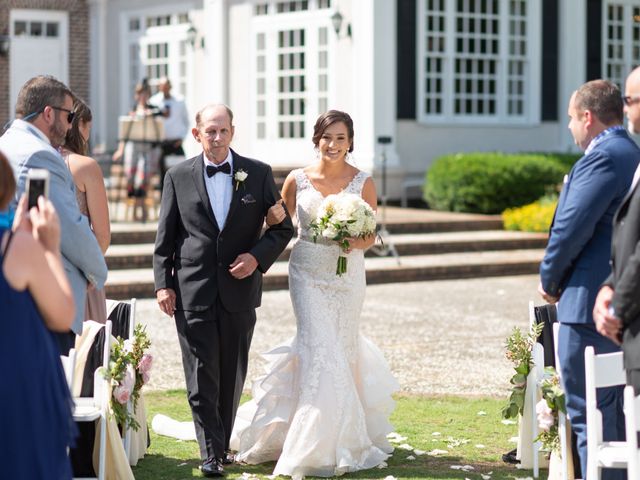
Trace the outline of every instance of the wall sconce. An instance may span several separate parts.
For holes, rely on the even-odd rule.
[[[343,17],[340,12],[336,10],[336,11],[331,17],[331,21],[335,32],[338,38],[341,38],[340,33],[343,21]],[[349,22],[346,27],[346,36],[351,38],[352,34],[351,29],[351,25]]]
[[[10,37],[7,35],[0,35],[0,55],[3,56],[7,56],[10,49]]]
[[[192,25],[190,25],[190,26],[186,33],[188,43],[194,48],[195,44],[197,36],[197,29]]]

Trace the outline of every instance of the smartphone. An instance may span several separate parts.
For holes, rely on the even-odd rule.
[[[40,196],[47,198],[49,191],[49,171],[45,169],[29,169],[27,176],[26,190],[28,202],[28,210],[35,206],[37,209],[37,201]]]

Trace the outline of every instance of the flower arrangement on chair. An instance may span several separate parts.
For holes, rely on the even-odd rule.
[[[133,338],[124,340],[119,337],[113,344],[108,370],[105,374],[105,378],[110,381],[112,392],[110,403],[110,410],[117,423],[124,428],[129,427],[137,431],[140,426],[127,408],[127,403],[131,398],[133,405],[133,412],[135,412],[141,389],[144,384],[148,383],[153,361],[152,356],[147,351],[150,346],[150,342],[144,325],[139,324],[135,326]]]
[[[542,443],[542,450],[558,453],[560,452],[559,424],[558,419],[559,412],[566,413],[565,400],[565,395],[562,389],[559,376],[553,367],[546,367],[544,379],[539,383],[542,391],[542,398],[536,406],[537,420],[541,432],[535,440]]]
[[[544,326],[543,322],[533,326],[528,334],[524,335],[520,329],[515,326],[512,333],[506,340],[506,358],[514,364],[515,373],[510,380],[512,387],[506,406],[502,410],[502,415],[504,419],[515,418],[523,413],[525,398],[527,378],[531,370],[532,364],[532,354],[533,346],[541,333]]]

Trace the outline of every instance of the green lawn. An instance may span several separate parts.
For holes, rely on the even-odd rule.
[[[341,478],[380,479],[391,476],[401,479],[452,479],[489,480],[483,476],[490,475],[491,480],[531,477],[531,471],[519,470],[501,461],[501,455],[516,446],[508,440],[517,434],[517,426],[501,424],[500,410],[505,400],[489,398],[397,396],[397,409],[391,419],[397,433],[408,438],[397,445],[404,443],[422,451],[445,450],[449,452],[438,456],[420,455],[397,447],[386,469],[374,469],[345,475]],[[197,444],[193,442],[183,442],[155,435],[152,431],[152,443],[148,454],[133,470],[136,480],[188,479],[200,476]],[[190,420],[190,413],[184,391],[152,392],[144,396],[150,420],[158,412],[179,420]],[[271,474],[274,464],[270,463],[257,466],[235,465],[227,468],[227,478],[236,479],[246,473],[262,480]],[[471,465],[475,470],[465,471],[451,469],[451,465]],[[412,454],[416,460],[406,459]]]

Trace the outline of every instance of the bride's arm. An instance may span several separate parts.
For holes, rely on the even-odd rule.
[[[363,186],[362,195],[363,199],[368,203],[375,212],[377,209],[377,195],[375,185],[372,178],[368,177]],[[355,238],[349,239],[350,249],[361,249],[366,250],[372,246],[375,243],[376,235],[374,234],[363,238]]]

